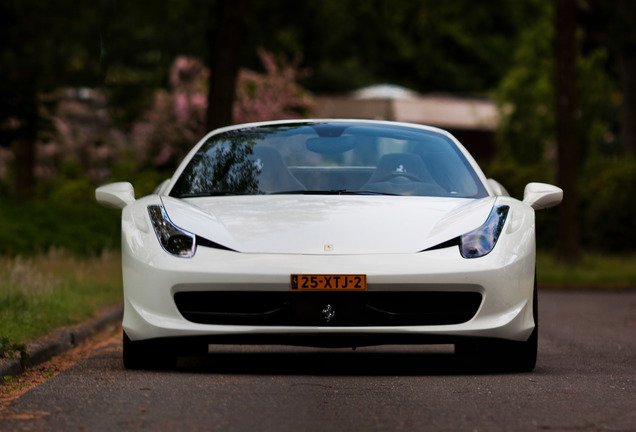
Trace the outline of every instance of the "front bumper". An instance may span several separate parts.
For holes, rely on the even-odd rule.
[[[124,294],[125,302],[123,328],[132,341],[161,338],[197,338],[213,343],[288,343],[296,345],[329,346],[357,346],[391,343],[449,343],[467,337],[495,338],[522,341],[527,340],[533,330],[532,301],[534,282],[534,244],[512,251],[501,248],[482,258],[468,260],[461,258],[456,247],[411,254],[371,255],[280,255],[245,254],[200,247],[193,259],[174,258],[162,251],[149,249],[135,250],[126,242],[123,252]],[[298,294],[319,294],[316,299],[303,303],[300,313],[282,318],[252,322],[248,320],[196,317],[197,312],[212,310],[207,306],[198,304],[222,298],[228,292],[237,305],[243,295],[247,304],[255,297],[277,296],[284,298],[290,294],[290,277],[292,273],[319,274],[367,274],[367,296],[381,299],[382,295],[399,296],[403,293],[416,301],[439,301],[451,316],[453,311],[452,300],[432,300],[438,295],[459,298],[466,295],[480,298],[477,304],[464,305],[460,318],[437,320],[422,315],[392,320],[382,315],[360,317],[359,308],[351,307],[348,300],[342,308],[338,303],[347,293],[293,293]],[[335,309],[335,317],[327,322],[323,309],[329,304]],[[429,304],[412,310],[435,313],[437,307]],[[189,298],[179,309],[175,297]],[[187,310],[194,308],[194,315],[188,315]]]

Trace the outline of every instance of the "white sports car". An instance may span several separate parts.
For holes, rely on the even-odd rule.
[[[190,152],[171,178],[162,183],[153,194],[136,200],[130,182],[108,184],[95,190],[98,202],[122,209],[122,257],[124,290],[123,359],[128,369],[173,364],[180,353],[205,353],[210,343],[284,344],[329,347],[351,347],[384,344],[455,343],[457,353],[475,355],[506,368],[528,372],[535,367],[537,351],[537,299],[535,273],[535,210],[559,204],[563,190],[543,183],[528,183],[522,202],[510,197],[499,183],[486,177],[466,150],[449,132],[421,125],[380,121],[350,120],[301,120],[254,123],[222,128],[207,134]]]

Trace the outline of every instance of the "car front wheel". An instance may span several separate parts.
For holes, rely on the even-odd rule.
[[[159,343],[151,340],[147,341],[132,341],[123,331],[123,359],[124,367],[128,369],[150,369],[175,368],[177,361],[177,357],[175,353],[167,347],[163,346]]]
[[[528,340],[522,342],[502,340],[469,340],[455,344],[455,351],[457,355],[465,359],[476,362],[476,365],[491,369],[519,372],[528,372],[533,371],[536,365],[538,346],[538,301],[536,277],[535,278],[533,296],[533,315],[535,326],[533,331]]]

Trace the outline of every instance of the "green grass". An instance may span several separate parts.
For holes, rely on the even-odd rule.
[[[122,299],[120,258],[118,254],[105,252],[98,256],[87,258],[81,258],[56,250],[29,258],[17,257],[0,257],[0,338],[14,342],[25,341],[46,333],[55,328],[76,324],[93,316],[96,310],[102,307],[121,303]]]
[[[552,288],[613,289],[636,289],[636,255],[631,254],[621,255],[613,255],[597,253],[585,254],[577,265],[567,265],[557,260],[553,254],[542,252],[537,254],[537,271],[538,283],[541,288]]]

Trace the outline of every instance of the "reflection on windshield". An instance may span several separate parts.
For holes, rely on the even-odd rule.
[[[195,154],[182,173],[171,194],[175,196],[197,196],[231,194],[253,194],[258,193],[258,180],[259,168],[250,157],[253,153],[254,140],[259,136],[243,132],[231,131],[222,135],[222,139],[211,140]]]
[[[282,193],[359,193],[370,194],[463,197],[487,197],[485,189],[465,158],[450,139],[435,132],[400,126],[377,125],[370,123],[333,123],[323,122],[274,125],[235,130],[212,136],[199,150],[189,162],[171,191],[171,196],[182,197]]]

